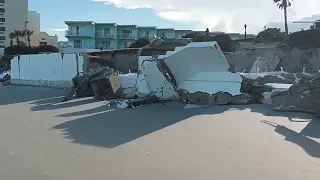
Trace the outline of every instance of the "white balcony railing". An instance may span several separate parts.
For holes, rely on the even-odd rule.
[[[111,45],[101,44],[97,44],[96,47],[97,49],[101,49],[102,48],[104,50],[113,50],[114,49]]]
[[[73,48],[77,48],[90,49],[95,49],[95,46],[93,45],[85,45],[81,43],[73,43]]]
[[[134,35],[131,33],[123,33],[119,34],[119,37],[123,39],[135,39],[135,35]]]
[[[73,46],[75,48],[82,48],[82,46],[83,48],[82,43],[74,43]]]
[[[114,38],[116,37],[112,34],[108,32],[98,31],[96,31],[96,37],[107,38]]]
[[[75,31],[66,30],[65,33],[66,36],[93,36],[95,35],[89,32]]]
[[[146,34],[139,37],[140,38],[145,38],[149,39],[154,38],[155,35],[154,34],[150,34],[148,35]]]

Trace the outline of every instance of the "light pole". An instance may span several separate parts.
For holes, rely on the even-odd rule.
[[[245,31],[245,40],[247,35],[246,28],[247,30],[247,24],[244,25]]]
[[[25,32],[26,34],[27,29],[27,25],[29,22],[30,21],[25,21]],[[25,34],[25,44],[27,44],[27,35]]]

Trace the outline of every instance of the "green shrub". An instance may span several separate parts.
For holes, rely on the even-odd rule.
[[[59,49],[51,45],[47,45],[43,46],[33,47],[18,45],[12,45],[14,46],[10,46],[4,49],[4,53],[7,55],[19,55],[36,54],[48,52],[58,52],[59,50]]]
[[[222,34],[214,36],[209,36],[211,35],[204,34],[197,32],[192,32],[187,34],[182,38],[190,38],[195,42],[203,42],[216,41],[219,45],[222,51],[227,52],[233,52],[235,48],[234,49],[236,42],[232,40],[230,36],[226,34]]]
[[[279,28],[267,28],[266,30],[262,31],[259,33],[258,34],[256,38],[264,38],[275,37],[284,36],[284,33],[280,31],[282,30]]]
[[[149,44],[150,44],[150,40],[147,38],[141,38],[135,41],[135,42],[131,44],[129,48],[141,48]]]
[[[303,31],[295,32],[289,35],[288,42],[287,42],[289,46],[293,47],[297,47],[300,49],[319,48],[320,46],[320,31],[314,30],[305,30],[307,31]]]

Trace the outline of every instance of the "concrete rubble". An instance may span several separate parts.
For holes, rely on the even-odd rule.
[[[195,43],[191,42],[186,45],[176,47],[172,50],[160,55],[147,56],[139,55],[138,77],[136,85],[136,97],[154,96],[160,99],[171,100],[182,100],[190,104],[195,104],[203,106],[211,106],[231,104],[242,104],[257,103],[263,100],[263,92],[271,92],[273,88],[264,85],[263,83],[255,83],[254,79],[250,79],[243,74],[229,72],[230,66],[219,46],[216,42],[199,42]],[[144,48],[142,48],[140,54],[143,54]],[[144,89],[144,92],[139,91],[139,89]],[[135,97],[131,95],[130,97]]]
[[[312,113],[318,116],[319,99],[320,75],[306,73],[304,67],[302,72],[292,73],[285,72],[279,65],[283,54],[277,52],[267,53],[261,58],[258,57],[251,67],[250,73],[238,72],[234,72],[217,42],[192,42],[187,39],[172,39],[168,40],[156,39],[155,41],[137,51],[137,71],[133,73],[119,73],[117,69],[106,67],[100,64],[87,74],[80,75],[74,78],[74,87],[77,96],[81,96],[94,95],[96,99],[112,99],[120,97],[126,98],[124,100],[108,101],[107,106],[115,105],[119,108],[133,108],[142,106],[149,103],[168,101],[182,101],[187,104],[185,109],[199,108],[204,107],[211,107],[219,105],[239,105],[257,103],[272,104],[275,110],[296,111],[300,111]],[[120,67],[120,63],[111,67]],[[128,69],[128,66],[121,69],[124,70]],[[282,71],[275,71],[278,67]]]
[[[288,87],[286,91],[279,93],[273,93],[272,96],[272,104],[275,110],[282,111],[293,111],[310,113],[316,116],[316,117],[320,117],[320,75],[316,75],[311,77],[301,79],[298,83],[292,85],[292,86]]]
[[[1,74],[0,72],[0,84],[2,85],[6,85],[10,83],[10,75],[7,73],[3,73]]]
[[[65,98],[65,102],[75,95],[78,97],[94,96],[96,100],[105,99],[117,98],[121,96],[122,91],[120,83],[120,80],[117,73],[114,69],[106,67],[100,67],[88,73],[84,73],[80,74],[73,78],[73,86],[70,92]]]

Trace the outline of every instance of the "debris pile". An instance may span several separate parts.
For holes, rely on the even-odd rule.
[[[230,67],[226,59],[219,46],[216,42],[198,42],[196,43],[190,43],[184,46],[177,47],[172,51],[167,51],[165,55],[147,56],[139,56],[139,67],[140,73],[138,76],[139,81],[147,81],[143,84],[150,90],[148,92],[161,99],[172,100],[179,99],[191,104],[196,104],[204,106],[211,106],[231,104],[240,104],[259,103],[262,101],[264,92],[271,92],[272,88],[264,85],[264,83],[259,83],[259,78],[249,78],[244,74],[232,73],[228,71]],[[137,83],[137,89],[139,89],[141,84]],[[142,49],[142,55],[144,49]]]
[[[78,75],[72,79],[73,83],[73,86],[70,92],[65,98],[65,102],[75,95],[78,97],[81,97],[94,96],[96,100],[105,99],[115,98],[120,97],[122,90],[120,85],[120,81],[117,73],[114,69],[106,67],[98,67],[98,68],[88,73],[82,73]]]
[[[10,75],[7,73],[5,73],[1,74],[0,72],[0,82],[6,82],[4,81],[10,80]]]
[[[317,117],[320,117],[320,75],[316,75],[314,76],[301,79],[298,83],[294,84],[287,89],[286,91],[279,93],[273,93],[272,96],[272,103],[275,110],[282,111],[291,111],[304,112],[313,114]]]
[[[100,65],[94,70],[87,74],[83,74],[74,78],[74,90],[78,96],[94,95],[97,100],[102,98],[109,99],[120,97],[125,97],[125,100],[115,101],[107,105],[116,105],[120,108],[134,108],[152,102],[159,102],[171,100],[183,101],[187,103],[189,108],[208,107],[231,104],[236,105],[259,103],[272,104],[276,110],[281,110],[300,111],[312,113],[318,116],[319,112],[317,108],[320,107],[320,102],[317,100],[320,94],[320,75],[314,75],[303,72],[301,73],[290,73],[284,72],[282,66],[280,71],[274,72],[267,72],[275,69],[278,65],[280,60],[278,56],[269,60],[258,58],[251,69],[250,73],[237,73],[233,72],[225,56],[216,42],[191,42],[187,39],[179,40],[175,39],[169,40],[165,40],[157,39],[150,44],[140,49],[137,54],[137,73],[121,74],[112,68],[104,67]],[[260,69],[264,72],[260,73]]]

